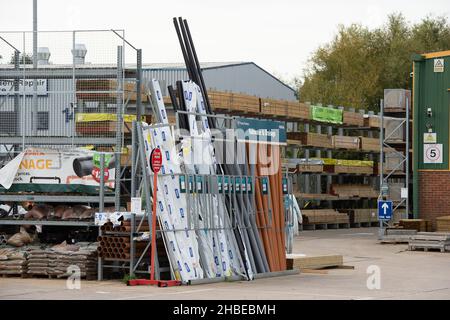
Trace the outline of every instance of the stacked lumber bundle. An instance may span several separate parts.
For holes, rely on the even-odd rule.
[[[431,221],[423,219],[401,219],[399,222],[399,226],[405,229],[415,230],[419,232],[428,232],[432,230],[432,226]]]
[[[408,243],[411,239],[411,237],[417,234],[417,230],[413,230],[394,228],[388,228],[385,235],[381,238],[381,243],[391,243],[395,244],[402,243]]]
[[[299,145],[300,144],[304,146],[308,146],[326,148],[331,148],[333,147],[331,138],[329,135],[313,133],[299,132],[288,132],[287,134],[287,138],[291,140],[299,141]]]
[[[302,172],[307,173],[305,172],[312,173],[320,173],[324,172],[324,168],[323,164],[322,164],[302,163],[297,166],[298,172]]]
[[[344,111],[343,114],[343,123],[347,125],[352,125],[360,127],[364,126],[364,118],[363,114],[354,112],[346,111]]]
[[[350,198],[354,197],[365,198],[377,198],[379,193],[371,187],[367,185],[360,184],[356,184],[340,185],[332,184],[330,190],[331,194],[336,195],[340,198]]]
[[[314,256],[309,256],[294,254],[289,254],[285,257],[287,258],[287,266],[288,270],[298,269],[302,270],[303,269],[320,269],[332,267],[339,267],[343,266],[343,255],[336,255]]]
[[[81,135],[115,135],[118,127],[117,118],[117,114],[107,113],[77,113],[75,120],[76,128],[76,132]],[[129,115],[125,114],[127,115],[123,115],[123,119],[122,132],[125,134],[131,134],[132,128],[132,121],[137,119],[135,115]]]
[[[436,249],[442,251],[440,252],[450,251],[450,233],[425,232],[419,232],[415,235],[411,236],[409,243],[409,250],[413,251],[419,249],[424,249],[424,251],[428,251],[430,249]]]
[[[339,159],[323,159],[325,165],[323,170],[330,173],[342,174],[340,173],[363,174],[373,174],[373,162],[371,161],[349,160]]]
[[[369,115],[365,117],[364,118],[364,127],[377,128],[379,128],[381,123],[380,121],[380,117],[377,115]]]
[[[444,217],[440,217],[436,218],[436,230],[439,232],[450,232],[450,216],[442,216]]]
[[[348,209],[347,211],[349,212],[350,222],[355,224],[362,223],[367,223],[378,222],[378,218],[377,209]]]
[[[55,276],[59,278],[65,278],[71,276],[75,272],[80,271],[80,276],[83,278],[92,279],[96,277],[97,271],[97,244],[86,244],[70,245],[64,242],[63,243],[47,249],[33,249],[28,252],[28,269],[27,274],[33,276],[33,275],[48,276]]]
[[[284,117],[288,115],[288,101],[282,100],[266,99],[262,99],[261,97],[261,113],[263,114],[277,116],[284,116]]]
[[[411,91],[402,89],[384,89],[384,106],[385,112],[405,112],[407,108],[411,109]],[[407,104],[407,99],[408,101],[408,107]]]
[[[370,151],[379,152],[380,150],[380,140],[376,138],[372,138],[360,137],[360,149],[364,151]]]
[[[228,92],[213,91],[209,91],[208,95],[211,105],[214,110],[218,110],[237,111],[251,113],[260,113],[260,100],[258,97],[247,95]]]
[[[288,105],[287,116],[291,118],[305,119],[309,119],[310,117],[310,110],[309,105],[303,104],[305,103],[292,102],[288,102]]]
[[[349,223],[349,217],[347,214],[338,212],[332,209],[318,209],[316,210],[302,210],[303,224],[344,224]]]
[[[108,103],[116,103],[118,87],[117,85],[117,81],[112,79],[78,79],[76,83],[76,93],[77,99],[81,99],[85,101],[100,101]],[[133,82],[124,82],[123,88],[124,94],[124,100],[135,102],[137,98],[136,89],[136,84]],[[145,92],[144,84],[141,87],[141,98],[143,102],[147,102],[148,98]]]
[[[342,136],[338,136],[334,135],[336,136],[332,136],[332,147],[336,149],[347,149],[356,150],[360,149],[360,141],[359,137]]]
[[[0,275],[24,275],[27,271],[27,257],[25,251],[9,248],[0,249]]]

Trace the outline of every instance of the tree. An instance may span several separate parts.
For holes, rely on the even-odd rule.
[[[336,35],[331,42],[320,47],[314,52],[309,60],[304,76],[304,80],[299,89],[301,100],[318,103],[376,110],[385,88],[410,88],[410,79],[409,75],[412,70],[411,54],[416,53],[422,53],[450,49],[450,25],[445,17],[427,17],[420,22],[414,25],[409,24],[401,14],[393,14],[388,16],[387,22],[379,28],[371,30],[359,24],[353,24],[347,27],[340,25]]]

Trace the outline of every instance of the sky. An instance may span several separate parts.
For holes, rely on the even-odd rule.
[[[296,77],[301,78],[309,57],[315,49],[333,39],[339,24],[361,23],[371,28],[375,28],[385,23],[388,14],[401,12],[412,23],[419,21],[427,15],[442,16],[450,16],[450,3],[446,0],[430,0],[426,1],[408,0],[349,0],[343,1],[323,0],[309,1],[279,0],[275,1],[257,0],[168,0],[129,1],[107,0],[38,0],[38,30],[124,29],[127,40],[135,46],[142,49],[144,63],[172,62],[183,62],[172,20],[173,17],[184,16],[188,21],[200,61],[208,62],[235,61],[252,61],[268,71],[288,81]],[[0,11],[0,31],[32,30],[32,0],[17,0],[8,2],[8,6]],[[98,35],[90,37],[96,41],[87,41],[88,56],[92,61],[113,58],[115,51],[111,37]],[[54,58],[56,47],[64,42],[71,42],[69,32],[45,41],[46,36],[42,35],[40,46],[49,46]],[[127,52],[127,60],[133,60],[132,50]],[[20,37],[14,43],[21,43]]]

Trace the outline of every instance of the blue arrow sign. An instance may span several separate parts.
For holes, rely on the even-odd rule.
[[[393,203],[391,200],[382,201],[384,200],[379,200],[378,203],[378,216],[379,220],[390,220],[392,219]]]

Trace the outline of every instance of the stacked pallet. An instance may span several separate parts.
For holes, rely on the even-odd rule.
[[[347,209],[346,212],[348,212],[350,220],[350,223],[354,224],[378,222],[378,220],[377,209]]]
[[[111,135],[116,134],[117,128],[118,130],[117,116],[116,114],[108,113],[77,113],[75,118],[76,132],[82,135]],[[135,115],[127,115],[123,115],[123,119],[122,132],[125,134],[131,134],[132,128],[132,121],[137,119]]]
[[[367,185],[360,184],[356,184],[340,185],[332,184],[330,190],[331,194],[336,195],[340,198],[351,198],[355,197],[364,198],[377,198],[379,193],[371,187]]]
[[[364,118],[363,114],[354,112],[346,111],[344,111],[343,114],[343,123],[347,125],[356,126],[360,127],[364,126]]]
[[[303,224],[349,224],[349,218],[347,214],[338,212],[332,209],[318,209],[316,210],[302,210]]]
[[[287,138],[291,140],[298,141],[300,145],[324,148],[331,148],[333,147],[331,138],[329,135],[313,133],[299,132],[288,132],[287,134]]]
[[[345,165],[341,165],[335,164],[337,165],[328,165],[323,167],[326,172],[338,174],[372,174],[373,172],[373,168],[369,166],[357,166]]]
[[[436,218],[436,228],[437,232],[450,232],[450,216],[442,216],[444,217],[440,217]]]
[[[310,110],[309,106],[303,103],[293,102],[288,102],[287,105],[288,105],[287,116],[291,118],[304,119],[309,119],[310,117]]]
[[[324,172],[324,168],[323,164],[316,164],[310,163],[312,164],[306,163],[302,163],[297,166],[297,168],[298,172],[307,173],[320,173]]]
[[[279,116],[284,116],[284,117],[288,115],[288,102],[283,100],[263,99],[262,97],[261,102],[261,113],[266,115]]]
[[[377,115],[369,115],[365,117],[364,118],[364,127],[377,128],[381,127],[380,126],[380,117]]]
[[[409,250],[413,251],[418,249],[422,249],[427,252],[430,249],[436,249],[441,252],[450,251],[450,233],[425,232],[418,232],[416,235],[412,236],[409,242]]]
[[[27,256],[25,251],[9,248],[0,249],[0,275],[24,275],[27,271]]]
[[[251,113],[260,113],[260,100],[258,97],[228,92],[210,91],[209,90],[208,95],[211,105],[214,110],[218,110],[235,111]]]
[[[422,219],[401,219],[399,222],[399,226],[405,229],[415,230],[419,232],[428,232],[432,230],[432,226],[431,221]]]
[[[77,98],[86,101],[100,101],[108,103],[116,103],[118,87],[116,80],[108,79],[79,79],[76,83],[76,94]],[[137,97],[136,90],[136,84],[133,82],[124,82],[123,86],[124,96],[123,96],[125,101],[136,101]],[[143,102],[147,102],[148,98],[145,92],[144,86],[142,84],[141,91],[141,98]]]
[[[343,266],[343,256],[341,255],[312,256],[309,256],[294,254],[289,254],[286,256],[287,262],[287,269],[290,270],[297,269],[301,270],[306,269],[320,269],[332,267],[339,267]]]
[[[360,141],[359,137],[343,136],[338,136],[334,135],[336,136],[332,136],[332,147],[336,149],[345,149],[356,150],[360,149]]]
[[[392,243],[390,244],[408,243],[411,239],[411,237],[416,235],[417,231],[416,230],[412,230],[395,228],[388,228],[385,235],[381,238],[381,243]]]
[[[370,151],[379,152],[380,150],[380,140],[375,138],[372,138],[360,137],[360,149],[364,151]]]

